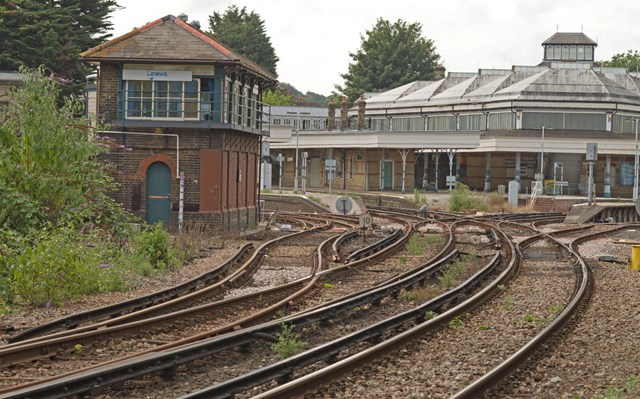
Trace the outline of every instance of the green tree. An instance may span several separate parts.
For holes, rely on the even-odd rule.
[[[273,90],[267,90],[263,93],[263,97],[262,101],[266,104],[270,105],[279,106],[294,105],[291,95],[290,95],[283,91],[277,89]]]
[[[56,100],[62,84],[47,76],[43,67],[37,70],[31,70],[21,67],[22,87],[18,90],[12,90],[10,103],[0,115],[0,204],[0,228],[25,233],[46,225],[77,224],[89,221],[97,226],[104,227],[118,221],[126,220],[126,213],[107,194],[116,186],[110,174],[110,165],[100,156],[110,151],[109,141],[98,136],[95,129],[87,125],[85,120],[76,117],[83,106],[79,101],[67,98],[63,108],[58,108]]]
[[[48,68],[50,74],[55,74],[76,84],[64,86],[63,94],[79,93],[85,82],[85,77],[91,69],[77,58],[79,53],[102,43],[111,35],[106,32],[113,26],[107,18],[118,6],[115,0],[9,0],[0,3],[0,69],[17,71],[20,66],[35,68],[43,65]]]
[[[350,104],[357,100],[364,92],[386,90],[391,89],[416,80],[429,80],[434,78],[437,65],[440,57],[435,51],[433,41],[422,37],[422,25],[418,23],[408,23],[402,20],[398,20],[393,24],[386,20],[379,18],[376,24],[371,31],[366,31],[366,35],[361,37],[361,47],[354,53],[348,53],[353,61],[348,67],[348,72],[340,75],[344,80],[344,86],[335,85],[336,89],[347,97]]]
[[[222,14],[215,12],[209,17],[209,34],[216,40],[228,46],[235,51],[253,61],[274,74],[276,74],[276,65],[279,60],[271,43],[269,36],[267,37],[263,19],[258,14],[253,11],[248,13],[246,7],[239,9],[236,5],[232,5]]]
[[[640,53],[636,50],[629,50],[625,53],[620,53],[613,55],[611,59],[607,61],[603,61],[602,65],[606,67],[622,67],[626,68],[630,72],[636,72],[640,70]]]

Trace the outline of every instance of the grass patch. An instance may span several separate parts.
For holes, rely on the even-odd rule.
[[[324,207],[328,207],[322,200],[320,197],[313,195],[307,195],[308,198],[312,201]]]
[[[428,245],[441,244],[443,241],[443,236],[439,234],[428,234],[423,237],[423,238]]]
[[[427,310],[425,313],[425,318],[426,320],[430,320],[438,316],[438,313],[432,310]]]
[[[411,291],[406,290],[402,290],[399,295],[400,299],[407,301],[413,301],[415,298],[415,294]]]
[[[461,318],[457,317],[454,317],[449,323],[449,328],[455,330],[463,327],[464,325],[464,323]]]
[[[640,380],[637,376],[633,376],[628,379],[623,387],[610,388],[595,397],[595,399],[624,399],[637,398],[640,391]]]
[[[414,295],[414,300],[419,303],[423,303],[435,297],[438,293],[438,287],[433,285],[428,285],[417,289],[413,291]]]
[[[419,255],[425,253],[429,243],[427,239],[423,237],[418,234],[412,234],[407,244],[406,249],[407,252],[412,255]]]

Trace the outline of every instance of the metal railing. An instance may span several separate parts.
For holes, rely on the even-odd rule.
[[[531,203],[534,203],[538,196],[542,194],[543,185],[542,181],[534,181],[532,185],[531,199]]]
[[[165,91],[142,91],[120,90],[118,94],[118,121],[131,120],[206,122],[213,124],[228,124],[256,129],[261,129],[264,123],[265,115],[269,114],[269,106],[252,98],[235,93],[219,92]]]

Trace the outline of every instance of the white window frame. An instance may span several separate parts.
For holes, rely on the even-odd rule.
[[[166,81],[144,80],[125,80],[124,99],[124,118],[130,120],[200,120],[200,101],[201,97],[200,90],[200,78],[194,78],[189,81]],[[166,97],[166,104],[168,104],[173,100],[179,100],[181,105],[180,116],[168,116],[171,112],[168,107],[162,112],[166,112],[167,116],[155,116],[159,111],[156,107],[156,102],[161,101],[160,97],[156,97],[156,83],[166,83],[168,87],[172,83],[181,83],[181,97]],[[150,111],[151,115],[145,116],[145,110],[141,108],[139,111],[141,116],[133,116],[129,114],[132,112],[138,112],[138,110],[129,110],[129,101],[150,101],[151,105]],[[150,92],[151,96],[147,98],[143,94],[139,97],[130,96],[130,84],[137,82],[142,85],[147,84],[151,85],[151,90],[140,90],[141,93]],[[193,92],[195,96],[192,98],[186,98],[185,83],[190,83],[194,82],[197,91]],[[185,104],[192,103],[196,104],[196,110],[186,110]],[[192,113],[195,112],[195,117],[185,117],[185,113]]]

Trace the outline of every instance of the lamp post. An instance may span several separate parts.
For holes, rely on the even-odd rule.
[[[544,174],[543,170],[544,162],[544,140],[545,126],[541,126],[541,154],[540,171],[541,181],[544,185]]]
[[[296,194],[298,190],[298,165],[299,143],[299,112],[287,112],[287,114],[296,115],[296,124],[295,128],[296,140],[295,154],[294,169],[294,183],[293,190]]]
[[[296,124],[295,128],[296,140],[295,154],[294,175],[294,186],[293,188],[295,194],[298,190],[298,166],[299,144],[299,140],[300,118],[300,114],[307,115],[311,114],[308,112],[288,111],[287,114],[292,115],[296,115]]]
[[[638,124],[639,120],[637,117],[635,120],[635,141],[634,164],[634,176],[633,197],[633,201],[636,202],[638,197],[638,165],[639,161],[638,144]]]

